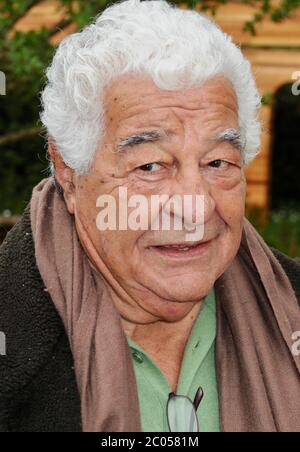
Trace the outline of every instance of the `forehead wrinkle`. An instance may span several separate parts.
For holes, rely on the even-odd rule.
[[[106,92],[110,117],[116,116],[116,121],[120,122],[129,121],[135,116],[142,116],[147,115],[151,109],[155,111],[177,109],[192,113],[213,108],[213,104],[217,107],[221,104],[232,111],[237,109],[237,102],[236,95],[231,82],[222,76],[217,76],[213,79],[192,87],[185,89],[172,91],[159,89],[152,80],[147,77],[135,76],[133,74],[124,76],[123,83],[118,80],[112,83]],[[218,85],[226,91],[226,95],[220,98],[219,91],[216,87]],[[112,112],[109,107],[113,108]]]
[[[183,128],[192,123],[200,130],[204,127],[208,126],[213,127],[215,123],[217,125],[224,121],[223,115],[224,116],[235,118],[237,114],[235,107],[227,105],[222,102],[212,104],[206,102],[194,109],[190,108],[180,107],[172,107],[171,110],[178,123],[180,123]],[[226,121],[228,125],[228,130],[230,122]]]
[[[214,93],[208,92],[202,92],[197,96],[185,96],[185,91],[167,92],[163,91],[159,92],[159,98],[157,92],[142,93],[140,96],[136,91],[131,98],[122,99],[122,96],[118,99],[120,104],[118,109],[122,116],[119,120],[124,121],[130,120],[136,117],[143,118],[144,115],[148,115],[149,111],[152,110],[160,115],[161,110],[165,110],[163,116],[175,115],[175,117],[180,117],[180,115],[185,113],[193,115],[195,112],[210,111],[213,115],[214,111],[218,111],[220,106],[233,112],[236,112],[237,106],[235,95],[230,96],[229,93],[226,98],[219,99]],[[174,97],[174,93],[181,98]]]

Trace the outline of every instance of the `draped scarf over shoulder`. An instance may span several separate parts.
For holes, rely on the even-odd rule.
[[[300,431],[300,358],[292,354],[292,334],[300,329],[300,313],[295,293],[282,267],[266,244],[250,223],[244,218],[242,241],[237,255],[227,270],[215,283],[218,325],[216,351],[216,361],[219,390],[221,423],[223,431]],[[64,201],[56,189],[52,178],[47,178],[35,187],[31,201],[31,219],[37,265],[44,283],[61,318],[68,336],[74,359],[77,382],[81,399],[83,430],[87,432],[122,432],[141,431],[138,395],[130,349],[123,331],[120,316],[109,295],[106,280],[91,266],[77,235],[74,219],[68,212]]]

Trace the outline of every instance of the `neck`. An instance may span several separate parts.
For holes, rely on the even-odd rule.
[[[192,328],[198,315],[202,308],[203,304],[203,300],[198,301],[200,302],[190,304],[190,309],[184,317],[174,322],[170,322],[163,320],[158,320],[142,324],[125,318],[121,316],[123,329],[127,337],[128,337],[137,343],[148,342],[158,342],[162,340],[167,340],[167,343],[170,345],[179,340],[184,340],[189,337]]]

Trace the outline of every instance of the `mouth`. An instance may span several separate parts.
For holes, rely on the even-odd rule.
[[[201,255],[209,249],[214,239],[200,242],[186,242],[169,244],[152,246],[147,248],[163,256],[174,257],[183,257],[185,258],[199,256]]]

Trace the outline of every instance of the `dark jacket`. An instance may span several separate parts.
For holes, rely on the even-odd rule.
[[[8,235],[0,250],[0,332],[5,333],[7,344],[7,356],[0,356],[0,431],[7,432],[61,432],[65,431],[72,432],[81,431],[80,400],[75,378],[73,359],[68,340],[61,320],[43,283],[36,265],[30,222],[29,208],[27,208],[21,220]],[[300,304],[300,264],[274,249],[273,251],[288,275]]]

